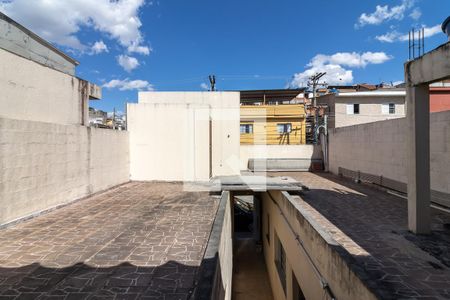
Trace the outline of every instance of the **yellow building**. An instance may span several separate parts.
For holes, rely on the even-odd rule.
[[[240,144],[256,144],[279,145],[292,145],[305,144],[306,138],[306,114],[304,104],[284,104],[280,105],[241,105],[240,112]]]

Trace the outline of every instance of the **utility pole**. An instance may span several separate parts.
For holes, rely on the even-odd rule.
[[[114,106],[113,113],[113,117],[112,121],[113,129],[115,129],[116,110]]]
[[[209,75],[210,86],[210,90],[213,91],[215,91],[216,78],[215,75]]]
[[[325,72],[319,72],[310,77],[309,80],[308,85],[313,87],[313,100],[314,120],[314,133],[313,131],[314,137],[314,143],[317,144],[318,138],[317,130],[319,125],[318,123],[319,121],[319,113],[318,109],[317,104],[316,90],[318,85],[325,85],[319,83],[320,78],[321,78],[327,73]]]
[[[317,107],[316,93],[316,91],[318,85],[322,85],[324,84],[319,84],[319,79],[323,77],[326,73],[327,72],[319,72],[321,73],[317,73],[309,78],[308,86],[309,85],[313,87],[313,106],[316,107]]]

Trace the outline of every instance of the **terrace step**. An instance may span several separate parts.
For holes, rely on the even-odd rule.
[[[322,159],[296,158],[273,158],[263,159],[259,158],[257,159],[249,159],[248,164],[248,169],[253,172],[258,171],[300,171],[321,170],[323,167],[323,163]]]

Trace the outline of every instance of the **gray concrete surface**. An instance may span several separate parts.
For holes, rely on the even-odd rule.
[[[78,63],[77,61],[59,50],[52,45],[35,34],[28,29],[19,24],[4,14],[0,12],[0,48],[1,48],[38,63],[56,70],[73,76],[75,75],[75,68]]]

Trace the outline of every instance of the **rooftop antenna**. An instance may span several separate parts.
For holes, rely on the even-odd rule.
[[[209,76],[210,88],[211,91],[215,91],[215,87],[216,79],[215,75],[209,75]]]
[[[409,60],[412,60],[417,58],[423,55],[425,51],[424,40],[424,28],[418,29],[417,32],[414,28],[408,33],[409,51]],[[416,31],[417,33],[417,41],[416,38]]]

